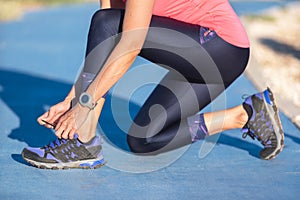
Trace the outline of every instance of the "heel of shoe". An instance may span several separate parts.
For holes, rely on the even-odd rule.
[[[273,128],[277,137],[277,146],[272,155],[267,158],[267,159],[271,159],[276,157],[282,150],[284,146],[284,134],[280,118],[279,119],[278,109],[276,105],[276,101],[275,97],[269,87],[268,89],[264,91],[264,98],[267,104],[271,105],[270,106],[266,105],[267,110],[270,115],[270,117],[273,116],[271,119],[272,119],[272,122]],[[268,149],[264,150],[267,151],[267,150]]]
[[[274,96],[272,92],[269,87],[263,92],[263,93],[265,101],[269,104],[272,105],[274,104]]]

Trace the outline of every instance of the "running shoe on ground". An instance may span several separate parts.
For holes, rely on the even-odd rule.
[[[254,139],[258,139],[265,148],[260,152],[260,158],[267,160],[274,158],[282,151],[284,144],[284,135],[280,119],[278,115],[278,110],[275,104],[275,100],[273,94],[268,87],[266,90],[260,93],[255,94],[246,98],[243,105],[246,110],[251,113],[248,121],[242,130],[244,139],[247,135]]]
[[[96,136],[87,143],[83,143],[78,140],[78,136],[75,134],[74,139],[58,139],[48,145],[41,148],[33,148],[29,147],[23,149],[22,153],[22,157],[28,162],[34,166],[39,168],[50,169],[60,169],[77,168],[81,168],[94,169],[100,167],[105,164],[102,152],[101,140],[99,136]]]

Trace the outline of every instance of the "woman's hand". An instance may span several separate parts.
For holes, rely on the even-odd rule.
[[[41,125],[43,125],[48,128],[55,128],[56,125],[60,117],[64,115],[71,107],[71,100],[69,99],[67,99],[63,101],[59,103],[58,103],[50,108],[49,111],[46,112],[37,119],[38,123]],[[48,122],[49,124],[45,123],[44,121]],[[51,124],[53,124],[54,126],[54,127],[50,125]]]
[[[70,139],[74,139],[73,138],[74,135],[81,126],[88,118],[90,110],[89,108],[81,106],[81,105],[77,103],[73,108],[68,111],[61,117],[59,119],[56,125],[55,130],[56,131],[55,133],[58,138]]]

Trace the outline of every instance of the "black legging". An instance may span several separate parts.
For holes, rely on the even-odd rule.
[[[207,105],[230,85],[244,70],[247,64],[249,56],[249,48],[240,48],[232,45],[226,42],[213,32],[208,33],[205,28],[199,26],[178,21],[173,19],[153,15],[149,30],[142,50],[139,56],[167,68],[169,72],[157,86],[141,108],[129,130],[127,137],[128,144],[132,152],[145,155],[160,153],[186,145],[192,142],[187,122],[187,118],[202,109]],[[89,31],[86,55],[90,58],[86,60],[84,71],[96,74],[100,69],[119,39],[116,35],[122,31],[122,24],[124,16],[124,10],[114,9],[107,9],[98,11],[93,15]],[[205,32],[206,37],[202,32]]]

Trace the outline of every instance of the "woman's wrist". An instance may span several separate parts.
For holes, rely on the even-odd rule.
[[[70,109],[71,108],[73,103],[73,99],[76,97],[68,96],[64,99],[63,103],[64,102],[67,106],[68,104]]]
[[[64,101],[68,102],[68,103],[72,102],[72,100],[76,97],[75,94],[75,86],[72,86],[71,90],[70,91],[66,97],[65,97]]]

